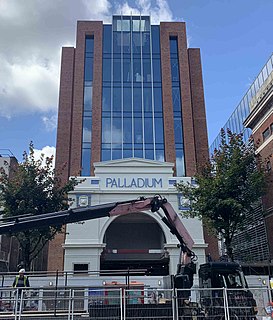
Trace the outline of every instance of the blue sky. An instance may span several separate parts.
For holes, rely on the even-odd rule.
[[[161,20],[170,21],[186,21],[189,47],[197,47],[201,49],[209,141],[211,143],[273,51],[273,0],[150,0],[122,1],[94,0],[46,0],[0,0],[0,144],[0,149],[10,149],[20,161],[23,152],[32,139],[39,154],[41,150],[47,154],[54,152],[56,132],[60,60],[61,46],[75,45],[76,21],[82,19],[97,19],[110,22],[112,13],[128,14],[141,11],[143,15],[151,13],[154,23]]]

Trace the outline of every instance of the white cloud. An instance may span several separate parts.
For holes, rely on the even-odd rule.
[[[44,116],[43,115],[42,120],[46,128],[46,130],[50,132],[55,130],[57,127],[57,113],[50,116]]]
[[[96,19],[103,20],[109,20],[110,14],[110,2],[106,0],[95,0],[91,1],[83,0],[76,1],[72,0],[45,1],[39,0],[29,0],[25,1],[17,0],[0,0],[0,112],[0,116],[10,117],[16,115],[37,112],[46,112],[56,110],[58,102],[59,73],[60,65],[60,48],[69,43],[75,45],[76,24],[78,20]]]
[[[34,149],[34,159],[36,160],[40,159],[43,154],[44,156],[44,160],[42,164],[43,165],[45,165],[45,161],[47,157],[51,157],[53,155],[54,158],[53,163],[54,167],[55,165],[55,160],[56,148],[52,146],[46,146],[41,149]]]
[[[165,0],[136,0],[134,6],[130,6],[128,2],[126,1],[116,7],[116,14],[120,14],[127,15],[125,14],[140,15],[138,14],[145,15],[150,15],[151,17],[151,22],[154,24],[159,24],[160,21],[171,21],[175,20],[170,9],[167,1]]]
[[[134,14],[151,14],[153,23],[174,20],[166,0],[136,0],[133,6],[129,5],[127,1],[93,0],[51,0],[46,1],[40,0],[0,0],[0,116],[10,117],[17,115],[38,112],[46,113],[56,111],[58,103],[58,95],[61,47],[68,44],[75,45],[76,24],[78,20],[101,20],[109,23],[113,13]]]

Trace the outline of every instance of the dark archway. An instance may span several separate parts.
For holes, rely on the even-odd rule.
[[[169,270],[169,258],[164,250],[164,245],[166,241],[164,234],[159,224],[153,218],[146,214],[142,213],[136,213],[134,214],[130,214],[116,218],[107,229],[104,236],[104,243],[106,243],[106,247],[101,256],[101,270],[115,270],[136,269],[143,269],[147,270],[147,274],[160,275],[167,275]]]

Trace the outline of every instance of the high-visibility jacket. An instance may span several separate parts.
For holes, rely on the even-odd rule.
[[[23,287],[29,287],[29,281],[27,277],[25,275],[23,278]],[[16,276],[14,281],[13,283],[13,287],[18,287],[19,278],[21,277],[17,276]],[[19,285],[20,287],[22,286],[20,285]]]

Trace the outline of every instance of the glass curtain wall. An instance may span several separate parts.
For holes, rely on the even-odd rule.
[[[103,36],[103,82],[102,105],[102,161],[134,157],[164,161],[164,151],[162,99],[161,84],[159,35],[159,27],[150,25],[150,17],[132,16],[114,16],[112,25],[104,25]]]
[[[181,102],[180,82],[179,69],[178,46],[178,42],[177,37],[170,37],[170,52],[171,70],[172,92],[172,100],[174,120],[174,136],[175,140],[176,162],[176,176],[185,176],[185,168],[184,153],[183,130],[183,126]]]
[[[251,129],[244,127],[243,123],[244,121],[250,113],[250,103],[253,98],[257,95],[260,89],[267,79],[273,69],[273,54],[271,56],[258,75],[242,99],[239,104],[234,111],[231,116],[223,127],[224,130],[230,129],[234,133],[242,133],[245,142],[247,142],[251,134]],[[213,154],[214,150],[218,148],[221,142],[221,134],[219,133],[213,142],[210,147],[210,154]]]
[[[93,65],[94,43],[94,38],[89,36],[85,40],[85,61],[84,84],[84,97],[83,116],[83,120],[82,143],[82,167],[81,176],[90,176],[91,172],[91,143],[92,121],[92,100],[93,78]]]

